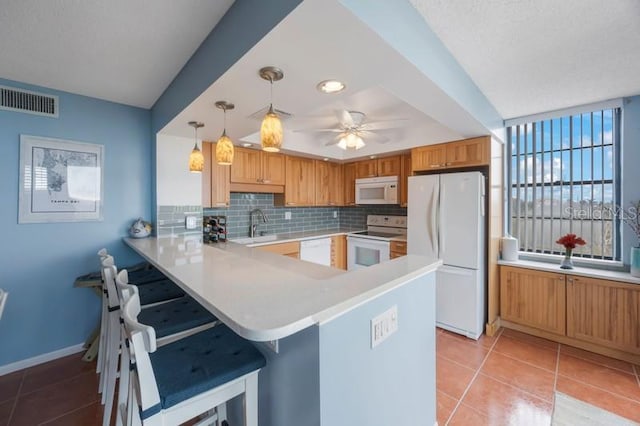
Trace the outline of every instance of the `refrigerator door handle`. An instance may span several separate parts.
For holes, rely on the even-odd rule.
[[[428,230],[432,248],[433,252],[437,255],[438,251],[438,242],[439,236],[435,233],[437,233],[437,213],[438,211],[436,203],[437,192],[437,187],[435,187],[431,193],[430,203],[428,213],[428,224],[429,228]]]
[[[438,236],[439,254],[439,258],[442,258],[445,250],[445,239],[443,233],[445,226],[445,220],[446,214],[438,214]],[[445,185],[440,186],[439,206],[438,211],[440,211],[440,206],[445,205]]]

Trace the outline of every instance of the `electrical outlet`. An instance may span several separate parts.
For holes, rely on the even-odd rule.
[[[389,309],[371,320],[371,348],[374,348],[398,330],[398,324],[397,305],[394,305]]]
[[[333,218],[337,218],[338,217],[338,213],[337,211],[333,211]]]
[[[284,214],[284,219],[287,220],[291,220],[291,213],[290,211],[286,211]]]
[[[197,221],[196,216],[186,216],[185,219],[185,228],[188,229],[196,229],[197,225]]]

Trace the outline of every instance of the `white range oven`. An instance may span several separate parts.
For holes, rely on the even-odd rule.
[[[406,238],[407,233],[406,216],[397,216],[367,215],[367,230],[347,234],[347,269],[352,270],[367,267],[390,260],[390,243],[392,239]]]

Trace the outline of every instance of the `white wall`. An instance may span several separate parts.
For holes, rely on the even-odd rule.
[[[198,206],[202,204],[202,178],[200,173],[191,173],[188,169],[188,159],[194,144],[194,139],[157,134],[156,138],[157,150],[156,186],[157,196],[157,205],[186,206]],[[200,140],[197,146],[202,147]]]

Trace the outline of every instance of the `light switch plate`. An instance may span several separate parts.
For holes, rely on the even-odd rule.
[[[185,219],[185,228],[188,229],[196,229],[197,225],[197,221],[196,216],[186,216]]]
[[[290,211],[286,211],[284,214],[284,219],[287,220],[291,220],[291,213]]]
[[[394,305],[389,309],[371,320],[371,348],[375,347],[381,343],[398,330],[398,318],[397,305]]]

